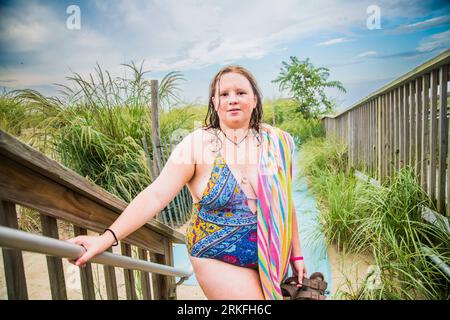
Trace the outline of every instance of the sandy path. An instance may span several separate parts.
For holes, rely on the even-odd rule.
[[[337,294],[338,290],[351,294],[355,293],[363,280],[374,263],[373,258],[370,254],[343,254],[338,252],[336,246],[333,245],[328,248],[328,252],[331,266],[333,284],[330,292],[332,299],[343,299],[341,293]]]

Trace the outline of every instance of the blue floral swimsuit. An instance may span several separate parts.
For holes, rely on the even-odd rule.
[[[246,196],[224,159],[220,152],[215,158],[211,175],[206,188],[199,202],[193,204],[191,219],[187,228],[186,239],[189,254],[194,257],[217,259],[238,266],[257,269],[258,265],[257,242],[257,215],[251,211],[248,205],[248,200],[256,200]]]

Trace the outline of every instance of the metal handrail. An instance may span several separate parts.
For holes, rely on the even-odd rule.
[[[71,259],[76,259],[82,255],[85,251],[81,246],[65,241],[22,231],[2,226],[0,226],[0,247],[15,249],[34,252]],[[107,265],[127,269],[131,269],[171,276],[181,277],[180,281],[176,284],[179,285],[193,274],[192,266],[187,270],[137,259],[108,252],[104,252],[90,259],[89,262]]]
[[[421,250],[432,260],[434,264],[440,268],[447,276],[449,279],[450,277],[450,266],[449,266],[440,258],[433,253],[432,249],[427,246],[423,245],[422,244]]]

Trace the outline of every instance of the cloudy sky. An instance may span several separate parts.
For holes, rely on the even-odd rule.
[[[330,68],[330,80],[340,80],[348,91],[345,95],[332,90],[327,92],[338,101],[341,108],[345,108],[394,79],[450,47],[450,3],[446,1],[391,1],[272,0],[222,1],[181,0],[127,1],[110,0],[86,1],[0,1],[0,86],[7,88],[33,88],[47,95],[56,95],[58,87],[53,83],[67,84],[65,78],[75,72],[85,75],[93,73],[96,62],[116,76],[127,75],[122,63],[144,62],[144,69],[151,71],[146,78],[161,79],[169,71],[180,71],[187,80],[181,86],[183,100],[187,102],[206,102],[210,79],[225,64],[239,64],[250,69],[256,76],[265,98],[285,97],[271,81],[277,77],[282,61],[289,61],[289,56],[296,56],[301,60],[309,58],[314,65]],[[68,23],[73,26],[73,12],[66,9],[75,4],[80,10],[80,28],[69,28]],[[373,26],[373,4],[379,8],[380,18],[379,28]]]

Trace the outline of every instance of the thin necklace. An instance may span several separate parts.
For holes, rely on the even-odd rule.
[[[242,141],[236,142],[234,141],[229,138],[221,128],[220,130],[224,135],[226,139],[227,139],[235,145],[235,146],[239,147],[239,143],[240,145],[248,136],[250,130],[248,128],[246,135],[240,140]]]

